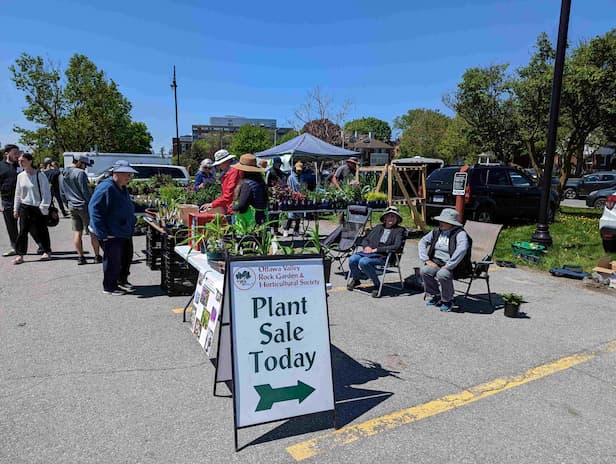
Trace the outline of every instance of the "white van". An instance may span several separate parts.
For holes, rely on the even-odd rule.
[[[182,166],[173,165],[147,164],[135,163],[130,165],[138,172],[133,175],[133,180],[140,181],[147,181],[158,175],[163,175],[170,176],[173,180],[182,185],[188,185],[190,181],[190,176],[186,168]],[[105,172],[93,179],[97,183],[104,178],[108,176],[108,172]]]
[[[80,156],[86,156],[94,163],[86,168],[86,172],[91,180],[101,177],[105,172],[109,170],[114,163],[119,160],[125,160],[131,164],[139,164],[172,165],[172,158],[169,156],[165,156],[149,154],[113,153],[101,153],[93,151],[94,152],[65,152],[63,155],[64,167],[72,166],[73,159],[77,159]]]

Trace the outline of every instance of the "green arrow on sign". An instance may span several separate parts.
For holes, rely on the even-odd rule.
[[[316,389],[298,380],[296,386],[291,386],[276,388],[272,388],[270,384],[259,385],[254,387],[260,397],[260,400],[255,411],[269,410],[274,403],[298,399],[300,403],[308,397]]]

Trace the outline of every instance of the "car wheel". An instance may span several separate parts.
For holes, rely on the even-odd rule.
[[[486,208],[481,208],[475,212],[475,221],[489,223],[493,222],[493,215],[492,211]]]
[[[616,240],[612,239],[608,240],[607,239],[603,239],[602,241],[604,250],[605,252],[612,253],[616,252]]]
[[[577,196],[576,190],[572,188],[568,188],[564,190],[563,195],[566,199],[575,199]]]
[[[606,202],[606,198],[599,198],[594,202],[593,207],[599,209],[603,209],[605,206]]]

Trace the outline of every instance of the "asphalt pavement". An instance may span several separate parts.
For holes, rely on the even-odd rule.
[[[137,288],[134,295],[112,296],[102,294],[102,267],[92,263],[79,267],[71,243],[70,220],[64,219],[51,231],[53,260],[40,263],[36,254],[27,255],[25,264],[13,266],[9,257],[0,260],[0,463],[240,463],[287,462],[390,463],[611,463],[616,462],[616,290],[587,289],[581,282],[555,277],[528,269],[491,267],[491,287],[498,304],[495,308],[479,300],[455,297],[460,313],[445,313],[426,307],[420,291],[387,289],[382,299],[371,298],[368,288],[347,292],[342,274],[334,272],[328,298],[338,432],[333,430],[331,414],[319,414],[239,430],[240,452],[234,452],[232,399],[212,396],[214,368],[179,313],[189,297],[168,297],[159,289],[160,273],[145,267],[145,237],[135,237],[135,259],[130,280]],[[512,292],[524,294],[523,318],[505,318],[497,293]],[[404,277],[410,275],[418,264],[415,240],[408,240],[402,263]],[[474,282],[471,293],[487,294],[484,281]],[[4,227],[0,225],[0,251],[8,246]]]

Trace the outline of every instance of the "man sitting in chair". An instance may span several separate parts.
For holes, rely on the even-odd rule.
[[[380,283],[376,267],[384,264],[388,253],[401,249],[405,235],[405,230],[400,224],[403,219],[396,207],[390,206],[385,211],[380,218],[381,223],[374,227],[370,233],[362,240],[361,245],[362,249],[353,254],[349,259],[350,278],[353,279],[347,284],[347,289],[351,291],[361,283],[362,272],[371,279],[375,287],[372,293],[372,297],[378,298],[378,290]]]
[[[454,289],[453,282],[454,278],[464,268],[470,267],[470,253],[466,253],[470,247],[470,242],[468,236],[459,220],[458,212],[450,207],[442,210],[439,216],[433,218],[439,222],[439,226],[424,236],[418,244],[419,258],[424,264],[420,271],[423,280],[425,293],[429,299],[426,304],[430,306],[439,306],[440,311],[446,312],[451,311],[453,304]]]

